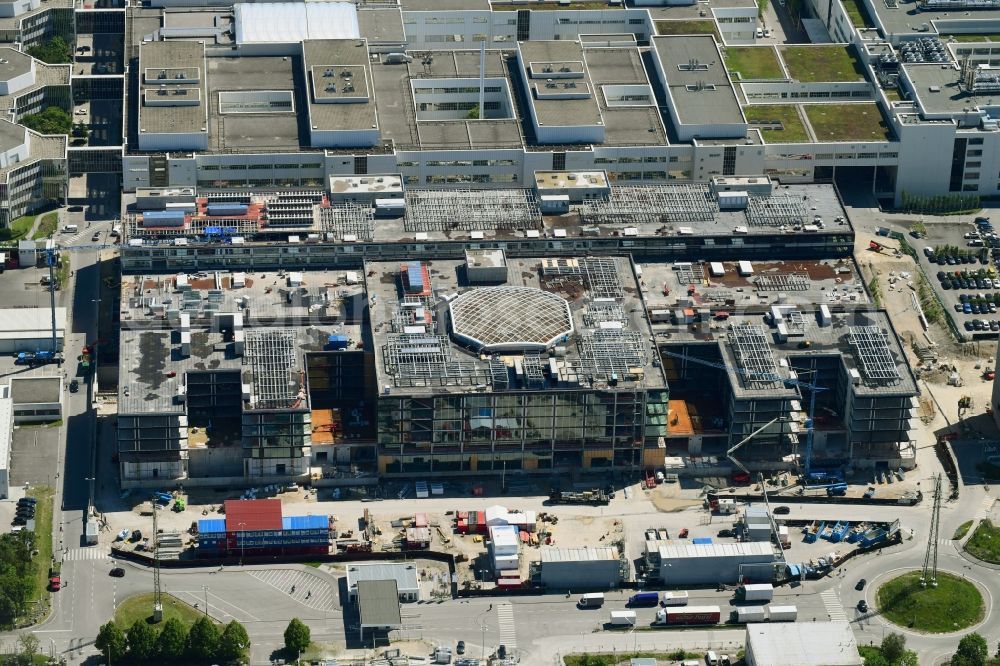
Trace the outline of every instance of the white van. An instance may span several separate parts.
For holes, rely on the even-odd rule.
[[[76,233],[79,229],[78,225],[74,224],[68,224],[63,226],[62,231],[65,233]]]
[[[116,226],[112,227],[112,228],[110,232],[110,236],[116,238],[120,237],[121,233],[121,231],[120,227]]]
[[[577,605],[581,608],[590,608],[602,606],[605,600],[605,597],[603,593],[586,593],[580,599]]]
[[[707,652],[705,659],[708,666],[718,666],[719,662],[718,658],[715,652],[711,650]]]

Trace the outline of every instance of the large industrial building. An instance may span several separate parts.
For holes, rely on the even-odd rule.
[[[628,563],[620,555],[617,549],[613,547],[564,548],[544,547],[539,550],[538,575],[537,581],[545,587],[553,590],[616,589],[629,575]]]
[[[863,660],[859,653],[854,633],[849,623],[842,621],[826,622],[805,622],[753,623],[747,624],[745,660],[748,666],[861,666]]]
[[[667,586],[682,587],[686,585],[735,584],[747,579],[769,582],[773,579],[771,565],[778,560],[778,553],[770,542],[750,542],[697,544],[684,541],[653,542],[657,549],[655,559],[647,552],[647,560],[658,562],[658,576]]]

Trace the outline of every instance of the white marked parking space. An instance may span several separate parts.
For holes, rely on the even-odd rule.
[[[288,595],[295,601],[310,608],[326,611],[339,609],[338,591],[326,581],[310,573],[291,569],[266,569],[248,571],[248,574]]]

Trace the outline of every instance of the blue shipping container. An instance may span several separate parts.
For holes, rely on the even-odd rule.
[[[349,342],[348,336],[344,335],[330,335],[328,338],[328,348],[333,349],[346,349]]]
[[[702,537],[700,538],[694,538],[691,540],[692,544],[712,544],[712,538],[706,537]]]
[[[329,528],[329,517],[326,515],[307,515],[305,516],[291,516],[283,517],[282,522],[283,530],[325,530]]]
[[[203,519],[198,521],[198,527],[199,535],[214,533],[220,533],[224,535],[226,531],[225,519]]]
[[[166,210],[164,211],[150,211],[142,213],[143,221],[143,226],[182,226],[185,218],[185,213],[181,210]]]

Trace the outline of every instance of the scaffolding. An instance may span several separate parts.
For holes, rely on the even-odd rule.
[[[891,353],[888,333],[879,327],[869,326],[857,326],[849,328],[849,343],[855,347],[856,356],[859,361],[866,376],[872,381],[881,382],[887,381],[894,382],[900,379],[899,369]]]
[[[244,355],[245,361],[249,366],[252,385],[251,404],[254,409],[280,409],[297,408],[305,402],[305,390],[296,349],[296,336],[293,330],[275,328],[253,329],[245,331],[245,342]]]
[[[761,291],[806,291],[809,287],[810,281],[807,274],[799,273],[792,273],[782,274],[767,274],[757,276],[753,281],[756,288]]]
[[[541,215],[533,191],[525,189],[496,189],[492,190],[407,190],[406,203],[405,230],[416,232],[464,230],[535,229],[541,226]]]
[[[362,206],[352,202],[330,204],[328,208],[320,208],[320,222],[322,230],[336,235],[337,239],[369,242],[374,239],[375,224],[372,206]]]
[[[592,300],[605,298],[620,300],[624,300],[624,291],[620,278],[617,264],[613,258],[608,258],[586,257],[588,258],[555,258],[542,260],[542,278],[547,278],[570,276],[580,277],[583,281],[585,287],[590,291]]]
[[[750,195],[746,212],[747,219],[750,224],[756,226],[787,226],[804,225],[807,219],[807,200],[801,196],[784,193],[777,193],[766,196]]]
[[[453,358],[448,337],[444,335],[396,333],[387,335],[387,340],[382,349],[384,367],[387,375],[392,376],[396,386],[403,387],[455,386],[486,386],[492,379],[490,370],[481,368],[472,362],[462,362]]]
[[[687,184],[675,185],[615,186],[607,199],[589,201],[580,206],[581,221],[588,224],[650,223],[712,221],[719,212],[718,203],[707,185]]]
[[[540,355],[536,354],[526,354],[522,357],[524,374],[524,383],[526,388],[543,388],[545,382],[543,368],[543,363]]]
[[[734,353],[737,364],[743,372],[741,374],[749,388],[764,389],[773,388],[780,380],[774,358],[763,326],[743,322],[729,326],[729,341]]]
[[[589,302],[586,310],[583,315],[584,324],[588,327],[597,328],[603,323],[608,322],[618,322],[624,325],[628,320],[624,308],[618,302],[600,301]]]
[[[639,332],[616,329],[599,329],[587,334],[580,336],[578,344],[583,368],[597,377],[601,377],[606,380],[635,380],[641,378],[648,360],[643,336]]]

